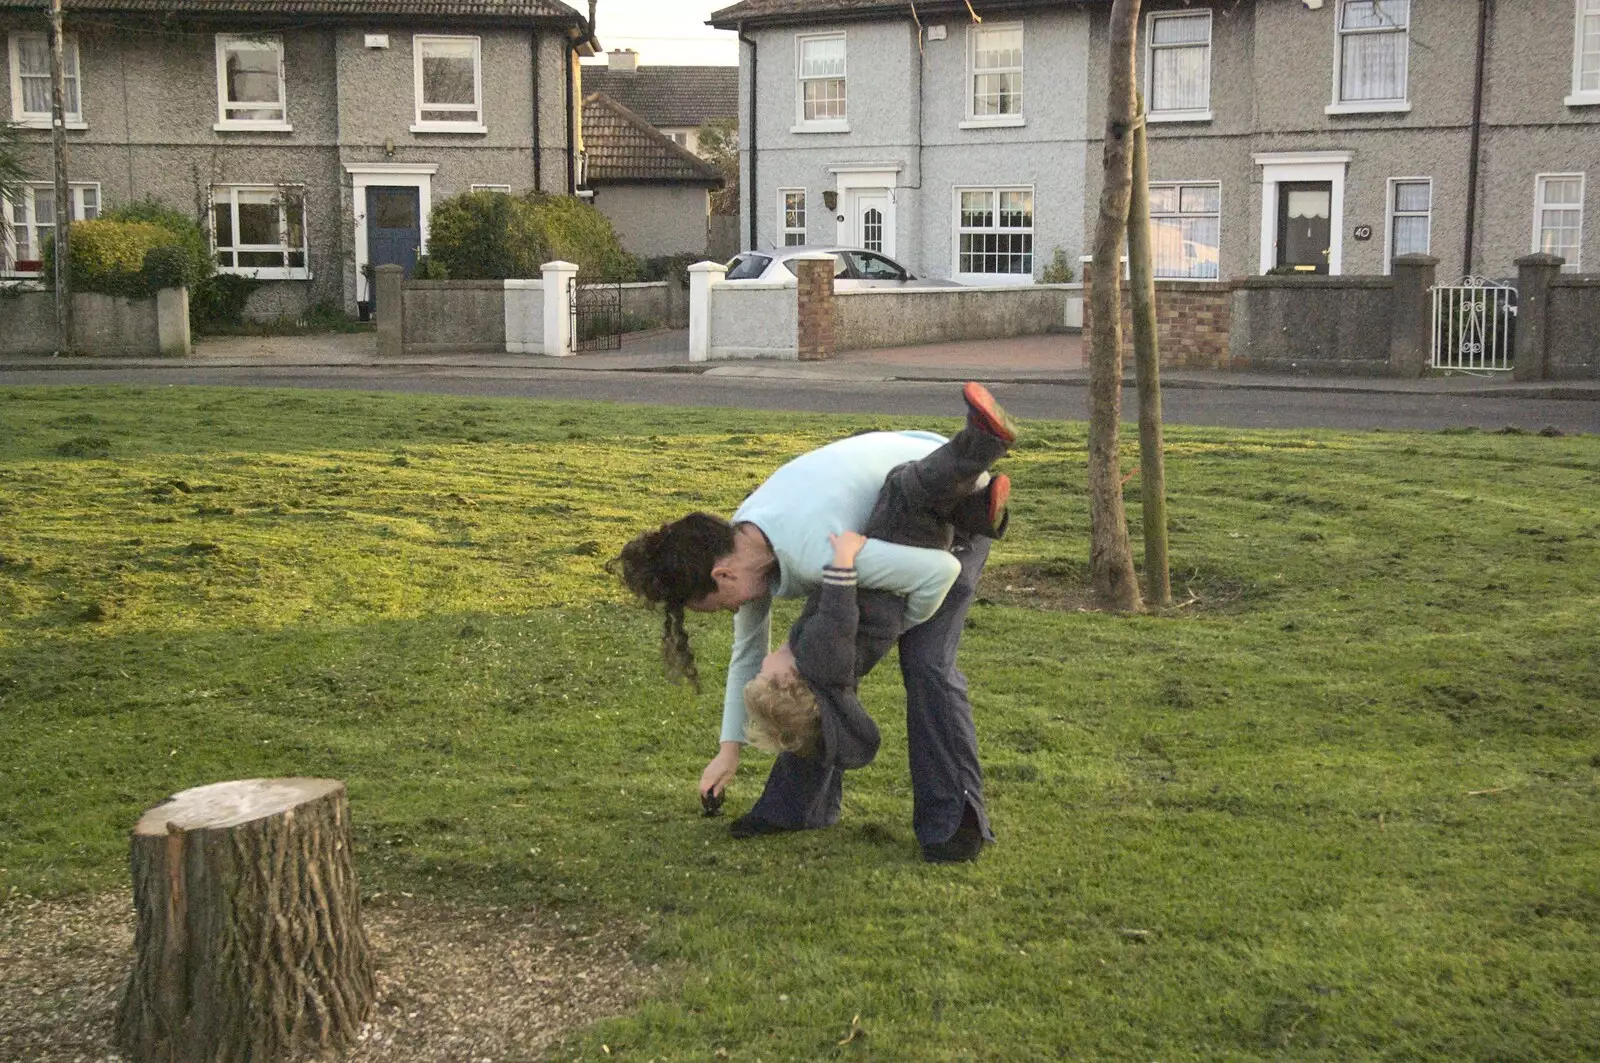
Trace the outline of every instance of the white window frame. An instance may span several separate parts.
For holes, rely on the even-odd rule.
[[[808,213],[808,189],[799,187],[778,188],[777,197],[777,231],[784,247],[805,245],[807,236],[809,218]],[[802,224],[797,227],[789,227],[788,222],[788,207],[787,196],[798,194],[801,198],[801,206]],[[789,244],[789,236],[797,235],[801,238],[794,244]]]
[[[791,133],[828,133],[849,132],[849,97],[848,56],[849,52],[847,33],[837,32],[797,35],[795,53],[795,124],[791,129]],[[845,72],[840,78],[814,79],[802,76],[805,44],[809,41],[834,40],[845,42]],[[844,103],[845,115],[839,118],[807,119],[805,115],[805,83],[810,80],[840,80],[844,82]]]
[[[1385,234],[1384,275],[1391,274],[1394,256],[1394,226],[1397,218],[1423,216],[1424,212],[1400,211],[1396,208],[1396,186],[1404,184],[1427,184],[1429,191],[1429,209],[1425,213],[1429,221],[1429,246],[1422,253],[1431,253],[1432,236],[1433,181],[1432,177],[1416,176],[1408,177],[1393,177],[1388,180],[1386,188],[1386,211]]]
[[[976,286],[1028,285],[1035,283],[1035,274],[1039,267],[1037,197],[1035,186],[1028,184],[1010,185],[953,185],[952,198],[952,241],[951,278],[966,284]],[[999,232],[1000,194],[1008,192],[1025,192],[1029,194],[1033,221],[1026,231],[1033,240],[1029,253],[1032,260],[1030,272],[1025,273],[961,273],[961,237],[964,232]],[[994,204],[996,223],[993,229],[963,230],[961,223],[961,195],[966,192],[992,192],[995,196]],[[1008,230],[1015,233],[1022,230]]]
[[[302,215],[302,243],[299,250],[304,260],[304,266],[258,267],[216,265],[217,273],[243,276],[261,280],[312,280],[309,251],[310,231],[305,186],[296,184],[279,185],[267,184],[215,184],[210,187],[210,209],[207,216],[208,232],[213,258],[223,249],[218,246],[214,213],[220,193],[226,193],[231,206],[233,244],[228,248],[236,254],[254,252],[266,253],[294,251],[286,244],[274,246],[240,244],[240,238],[238,192],[258,193],[267,192],[280,197],[286,190],[299,193]],[[280,200],[280,228],[287,233],[288,227],[286,213]]]
[[[1206,218],[1215,217],[1217,221],[1217,265],[1218,275],[1214,277],[1194,277],[1155,273],[1155,278],[1165,280],[1210,281],[1220,281],[1221,263],[1221,244],[1223,211],[1222,202],[1222,184],[1220,180],[1162,180],[1149,182],[1149,187],[1152,191],[1158,188],[1177,188],[1179,196],[1179,211],[1175,213],[1157,212],[1152,208],[1150,212],[1152,224],[1156,218]],[[1215,212],[1184,214],[1181,209],[1183,188],[1210,187],[1216,190],[1217,206]],[[1154,235],[1152,226],[1152,245]],[[1156,268],[1153,260],[1152,269]]]
[[[284,47],[282,38],[276,35],[219,34],[215,38],[217,78],[218,121],[213,126],[214,131],[275,131],[290,132],[293,128],[288,121]],[[271,45],[276,52],[278,61],[278,103],[274,107],[280,114],[275,119],[246,119],[230,117],[229,111],[274,109],[273,105],[251,104],[230,104],[227,95],[227,54],[230,46],[242,42],[258,46]]]
[[[12,105],[12,122],[25,128],[52,129],[53,115],[51,111],[37,112],[24,112],[19,45],[24,39],[35,38],[43,41],[48,45],[48,35],[39,33],[10,32],[8,36],[8,64]],[[64,63],[69,53],[77,84],[78,106],[77,111],[68,111],[64,116],[66,129],[84,130],[88,128],[83,116],[83,69],[76,36],[68,34],[63,37]]]
[[[508,195],[512,193],[512,185],[503,183],[473,183],[470,187],[471,191],[476,192],[481,191],[500,192]]]
[[[428,133],[487,134],[484,109],[482,38],[474,35],[417,34],[412,37],[414,76],[414,122],[410,127],[411,133]],[[475,104],[469,109],[466,105],[452,104],[426,104],[424,98],[423,49],[425,44],[435,42],[457,42],[470,41],[473,49]],[[462,120],[423,120],[423,111],[446,111],[457,110],[464,114],[475,114],[474,118]]]
[[[4,244],[0,248],[0,280],[31,280],[41,277],[40,271],[21,271],[10,267],[17,261],[16,218],[13,204],[7,200],[0,200],[0,205],[7,223]],[[70,182],[69,188],[71,220],[75,222],[97,218],[104,208],[100,184],[96,182]],[[39,256],[28,261],[41,261],[43,253],[43,241],[38,232],[39,228],[35,194],[37,190],[53,191],[53,185],[42,182],[28,182],[21,187],[27,199],[27,210],[30,252]],[[85,193],[93,190],[93,208],[87,205]],[[48,227],[53,233],[55,220],[53,207]]]
[[[1147,15],[1144,87],[1148,122],[1206,122],[1212,120],[1210,93],[1214,39],[1214,19],[1210,9],[1183,8],[1183,9],[1152,12]],[[1191,18],[1201,15],[1206,18],[1208,31],[1205,44],[1206,66],[1206,102],[1203,108],[1157,110],[1154,106],[1153,80],[1155,51],[1199,46],[1194,44],[1174,45],[1156,45],[1154,29],[1157,22],[1167,18]]]
[[[1584,23],[1586,17],[1600,19],[1600,0],[1575,0],[1575,19],[1573,63],[1571,93],[1564,101],[1567,106],[1600,106],[1600,85],[1589,89],[1584,88],[1582,82],[1584,51]],[[1600,67],[1600,53],[1595,56],[1595,63]]]
[[[1577,179],[1579,183],[1578,218],[1578,252],[1572,259],[1567,259],[1560,270],[1565,273],[1581,273],[1581,260],[1584,218],[1584,202],[1586,198],[1586,174],[1582,172],[1554,172],[1536,174],[1535,179],[1534,214],[1531,251],[1535,253],[1543,253],[1544,212],[1550,209],[1571,210],[1571,205],[1559,205],[1552,207],[1545,202],[1545,189],[1548,181],[1555,179],[1566,180]]]
[[[1335,37],[1332,103],[1324,109],[1328,115],[1408,112],[1412,109],[1409,97],[1410,63],[1410,38],[1414,27],[1415,9],[1414,0],[1408,0],[1407,21],[1404,30],[1380,29],[1343,29],[1345,8],[1351,3],[1363,0],[1335,0],[1334,23]],[[1403,35],[1405,43],[1405,67],[1403,96],[1390,99],[1362,100],[1345,100],[1343,81],[1344,42],[1346,37],[1398,32]]]
[[[984,33],[995,31],[1015,31],[1023,34],[1023,64],[1013,68],[994,68],[981,73],[1015,73],[1018,77],[1020,86],[1025,86],[1026,38],[1023,21],[1007,23],[969,25],[967,29],[965,97],[966,116],[958,128],[966,129],[1022,126],[1026,124],[1025,109],[1012,114],[980,115],[976,112],[976,79],[979,73],[976,67],[976,56],[978,41]],[[1025,105],[1026,97],[1024,88],[1017,93],[1020,107]]]

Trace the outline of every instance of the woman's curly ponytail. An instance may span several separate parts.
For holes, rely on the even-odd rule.
[[[728,521],[710,514],[697,512],[634,537],[607,566],[637,598],[651,604],[660,604],[665,608],[661,651],[668,680],[688,682],[696,691],[700,690],[697,670],[684,622],[685,605],[712,593],[718,588],[711,571],[718,560],[734,553],[734,528]]]

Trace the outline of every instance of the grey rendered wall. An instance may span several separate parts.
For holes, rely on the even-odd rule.
[[[1551,379],[1600,379],[1600,274],[1557,277],[1550,289],[1546,360],[1546,378]]]
[[[612,223],[625,250],[643,257],[683,253],[704,254],[707,242],[708,191],[703,187],[657,184],[624,185],[607,184],[597,188],[593,203]]]
[[[1271,371],[1379,376],[1389,372],[1392,285],[1387,277],[1259,277],[1235,281],[1229,336],[1230,361],[1235,368]]]
[[[835,318],[834,332],[836,349],[840,351],[1042,334],[1063,329],[1068,291],[1059,285],[977,289],[957,288],[835,291],[833,303]]]
[[[127,356],[155,357],[160,354],[158,318],[155,298],[133,300],[94,293],[78,293],[72,298],[74,347],[87,353],[102,357]],[[52,354],[56,348],[56,329],[53,294],[49,292],[0,293],[0,354]]]
[[[926,40],[919,52],[916,28],[909,18],[804,27],[804,33],[843,31],[847,41],[849,133],[795,133],[797,28],[754,32],[758,45],[758,186],[754,200],[758,245],[779,245],[777,194],[782,187],[807,189],[807,242],[829,244],[839,239],[836,215],[823,208],[822,193],[838,186],[833,167],[872,163],[897,170],[895,256],[919,275],[944,278],[954,273],[954,190],[961,186],[1028,185],[1034,187],[1036,271],[1042,268],[1054,246],[1075,257],[1083,243],[1083,211],[1080,189],[1084,164],[1087,16],[1075,9],[988,16],[991,23],[1023,21],[1025,44],[1024,127],[960,129],[967,107],[967,24],[965,18],[945,18],[945,41]],[[747,150],[741,245],[749,244],[750,203]],[[741,108],[747,110],[748,47],[742,69]]]
[[[520,192],[533,184],[532,31],[373,22],[356,29],[322,27],[284,30],[287,117],[293,132],[213,131],[217,119],[215,46],[212,28],[193,23],[168,31],[147,22],[108,27],[109,17],[74,26],[69,12],[69,32],[79,40],[85,130],[68,132],[71,180],[98,182],[106,208],[143,198],[156,198],[209,224],[207,203],[211,184],[297,184],[305,187],[311,281],[270,282],[252,298],[250,312],[263,316],[296,315],[317,302],[335,302],[354,312],[354,206],[343,162],[437,163],[431,190],[435,201],[479,183],[507,184]],[[412,35],[439,32],[482,36],[487,135],[414,134]],[[566,189],[564,43],[559,33],[539,32],[543,188],[557,192]],[[25,161],[41,180],[50,174],[48,132],[28,131]],[[12,12],[0,14],[0,29],[43,30],[43,18]],[[390,49],[369,51],[362,43],[365,32],[389,33]],[[10,77],[0,75],[0,114],[10,115]]]
[[[1151,125],[1151,180],[1220,180],[1222,187],[1222,276],[1252,275],[1260,270],[1261,176],[1253,152],[1350,151],[1345,190],[1344,274],[1383,273],[1388,182],[1393,177],[1432,177],[1434,194],[1431,247],[1443,279],[1463,273],[1473,71],[1476,43],[1476,6],[1464,0],[1413,0],[1409,79],[1410,113],[1327,115],[1334,90],[1335,2],[1314,11],[1287,0],[1253,0],[1239,5],[1213,1],[1212,121]],[[1570,91],[1574,6],[1564,0],[1495,0],[1491,18],[1474,272],[1514,277],[1514,260],[1532,246],[1534,175],[1541,172],[1600,171],[1600,107],[1570,108],[1561,102]],[[1105,85],[1106,12],[1095,10],[1089,84]],[[1101,181],[1098,151],[1089,150],[1085,175],[1087,227],[1092,231]],[[1104,88],[1091,93],[1089,127],[1098,139],[1104,124]],[[1584,261],[1600,261],[1600,233],[1585,221]],[[1374,230],[1371,241],[1354,241],[1353,230],[1365,224]],[[1146,10],[1179,8],[1177,0],[1162,0]]]
[[[504,281],[407,281],[403,289],[402,337],[405,353],[439,353],[504,352],[506,341]]]
[[[714,284],[709,291],[709,356],[713,359],[766,358],[792,360],[798,358],[798,292],[795,286],[740,281]]]

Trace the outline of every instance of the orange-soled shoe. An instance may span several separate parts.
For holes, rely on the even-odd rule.
[[[1011,491],[1011,483],[1009,477],[1003,473],[993,474],[988,490],[988,520],[990,529],[1001,529]]]
[[[1014,422],[985,386],[975,380],[964,385],[963,398],[969,409],[969,419],[983,430],[1009,444],[1015,441],[1017,433]]]

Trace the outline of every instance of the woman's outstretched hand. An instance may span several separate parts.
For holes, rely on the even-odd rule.
[[[722,742],[719,752],[708,764],[702,774],[699,785],[699,793],[703,799],[707,793],[722,794],[737,772],[740,756],[741,742]]]

